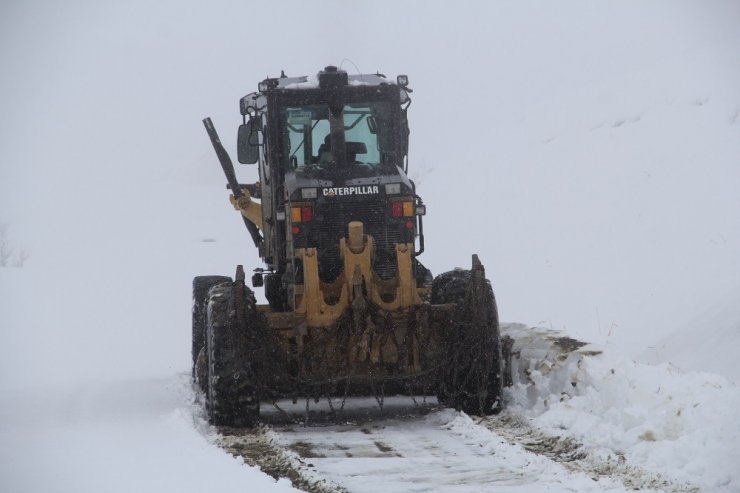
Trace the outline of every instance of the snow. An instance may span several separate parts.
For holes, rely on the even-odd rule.
[[[362,425],[344,425],[327,427],[281,429],[280,440],[286,447],[296,443],[311,445],[310,463],[315,471],[353,492],[370,492],[383,491],[389,493],[435,491],[465,492],[486,491],[489,487],[501,492],[592,491],[627,491],[621,484],[607,479],[596,482],[584,474],[570,474],[561,466],[545,458],[525,452],[521,446],[508,444],[499,437],[475,423],[469,416],[448,409],[421,417],[380,420]]]
[[[30,254],[23,268],[0,268],[0,414],[0,491],[120,491],[285,490],[289,488],[222,452],[194,413],[183,376],[190,368],[190,281],[195,274],[233,274],[237,262],[250,269],[261,265],[239,218],[228,203],[223,178],[200,121],[210,115],[231,151],[240,119],[236,102],[266,76],[311,74],[348,56],[366,73],[409,73],[412,89],[410,171],[427,206],[425,263],[436,273],[469,263],[471,253],[479,253],[493,282],[503,319],[556,328],[606,349],[605,355],[541,378],[536,389],[515,389],[514,402],[537,426],[578,438],[596,454],[622,454],[652,470],[700,484],[706,491],[738,491],[736,422],[738,367],[734,362],[739,335],[740,167],[740,68],[737,2],[622,2],[613,4],[520,2],[492,2],[469,8],[438,2],[380,6],[375,2],[329,5],[292,1],[261,3],[129,2],[15,2],[2,6],[0,105],[0,222],[7,222],[11,245]],[[492,435],[471,426],[470,446],[491,447]],[[254,166],[236,170],[242,182],[256,179]],[[445,421],[467,429],[465,418],[445,414]],[[330,19],[340,19],[332,35],[321,30]],[[551,467],[527,456],[549,478]]]
[[[740,367],[737,363],[736,348],[740,347],[740,288],[728,295],[725,301],[705,310],[671,334],[665,337],[639,355],[639,360],[650,363],[669,362],[677,367],[685,370],[706,371],[721,374],[736,384],[740,384]]]
[[[736,411],[740,405],[740,389],[722,376],[703,372],[683,372],[671,364],[650,365],[638,363],[615,351],[607,351],[600,355],[584,356],[574,352],[563,363],[551,358],[553,364],[538,368],[538,357],[524,363],[531,371],[508,391],[511,402],[510,412],[519,412],[532,419],[535,425],[557,436],[573,437],[585,444],[584,450],[595,455],[615,458],[624,457],[628,463],[638,465],[649,471],[666,474],[675,480],[700,486],[702,491],[740,491],[740,476],[735,465],[740,464],[740,429],[737,425]]]
[[[316,74],[306,75],[307,80],[303,82],[299,82],[293,83],[286,85],[285,89],[315,89],[319,87],[319,83],[318,78]]]
[[[108,492],[155,491],[199,492],[215,489],[230,491],[295,491],[287,480],[276,481],[261,472],[226,454],[207,437],[214,432],[197,419],[198,414],[193,407],[188,375],[163,379],[135,380],[99,385],[80,385],[73,388],[12,391],[3,391],[0,401],[0,489],[17,493],[51,491],[59,492],[104,491]]]

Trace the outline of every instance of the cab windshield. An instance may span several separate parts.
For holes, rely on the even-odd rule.
[[[377,173],[381,167],[386,167],[394,162],[395,148],[392,116],[390,103],[383,102],[345,104],[342,115],[344,127],[347,168],[352,170],[350,174],[360,176]],[[283,142],[283,165],[285,169],[292,169],[298,172],[323,174],[342,163],[336,163],[331,151],[331,143],[329,117],[329,109],[327,105],[307,105],[305,106],[289,106],[282,108],[280,116]]]

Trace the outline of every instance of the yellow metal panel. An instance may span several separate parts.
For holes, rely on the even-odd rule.
[[[296,256],[303,260],[304,284],[295,288],[302,288],[302,294],[298,294],[296,312],[305,316],[308,327],[329,327],[340,317],[350,303],[365,292],[370,300],[382,309],[391,312],[422,304],[413,274],[413,243],[396,244],[397,276],[389,281],[381,279],[372,271],[372,261],[374,249],[374,243],[372,235],[363,235],[362,223],[356,223],[350,230],[350,238],[355,237],[355,243],[360,243],[359,238],[364,239],[364,244],[356,244],[353,250],[344,237],[339,240],[339,247],[344,264],[343,272],[334,283],[329,284],[321,283],[318,273],[318,251],[314,248],[296,250]],[[378,358],[381,351],[373,341],[366,341],[372,345],[368,348],[373,360]],[[390,358],[398,348],[397,343],[395,349],[390,345],[386,348]],[[337,301],[329,305],[326,301],[327,292]]]
[[[243,195],[237,200],[234,195],[230,195],[229,199],[235,209],[240,211],[242,215],[257,226],[261,230],[263,230],[262,215],[262,211],[261,204],[253,201],[247,189],[242,189]]]

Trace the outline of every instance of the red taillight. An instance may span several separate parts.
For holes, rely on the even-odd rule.
[[[410,217],[414,216],[414,202],[411,200],[400,200],[391,202],[391,215],[394,217]]]
[[[291,207],[291,222],[294,224],[304,222],[308,222],[312,221],[313,217],[313,210],[311,206],[298,206],[294,207]]]

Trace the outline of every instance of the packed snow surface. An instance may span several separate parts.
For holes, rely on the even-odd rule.
[[[311,473],[354,492],[382,491],[626,491],[636,484],[642,491],[699,492],[740,492],[740,441],[735,414],[740,405],[740,390],[721,376],[695,372],[685,373],[668,364],[651,366],[607,352],[598,354],[590,351],[572,353],[565,359],[536,356],[523,357],[515,385],[506,392],[510,407],[502,416],[482,419],[445,409],[419,414],[411,398],[388,399],[385,416],[356,420],[363,407],[377,407],[373,399],[349,401],[349,418],[327,425],[319,422],[305,427],[299,423],[270,425],[280,445],[298,452]],[[4,491],[29,492],[54,490],[66,492],[127,491],[202,491],[213,486],[260,491],[293,491],[287,480],[276,481],[217,447],[218,433],[204,422],[187,374],[168,378],[81,385],[66,388],[4,391],[0,399],[0,485]],[[569,447],[561,458],[555,445],[534,451],[527,445],[535,439],[533,430]],[[535,330],[520,324],[503,328],[509,333]],[[263,405],[266,418],[277,413],[269,404]],[[520,427],[518,420],[529,430],[512,439]],[[304,405],[299,402],[292,411],[299,414]]]
[[[527,452],[521,446],[509,444],[499,436],[479,425],[468,416],[447,409],[426,415],[391,419],[379,419],[373,422],[329,426],[276,428],[282,444],[299,450],[315,471],[350,491],[370,493],[380,491],[391,493],[435,491],[466,492],[486,491],[515,492],[578,491],[626,491],[622,485],[614,480],[606,479],[597,482],[583,473],[570,473],[560,465],[544,457]]]

